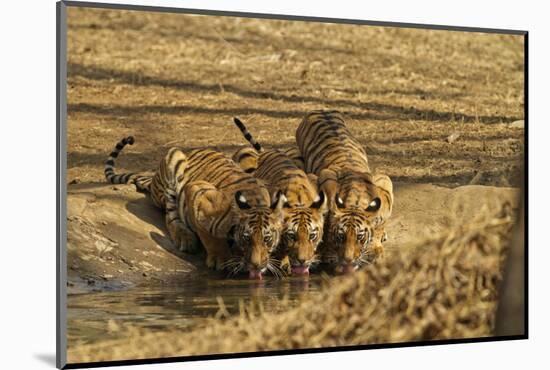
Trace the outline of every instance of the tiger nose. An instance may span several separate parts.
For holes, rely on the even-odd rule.
[[[268,256],[265,254],[258,248],[253,250],[250,255],[250,265],[256,268],[260,269],[266,266],[267,264]]]
[[[345,262],[343,263],[350,264],[354,261],[354,260],[355,259],[350,256],[344,256],[343,261]]]
[[[355,258],[355,254],[354,251],[348,248],[344,251],[343,260],[345,263],[349,263],[353,262]]]

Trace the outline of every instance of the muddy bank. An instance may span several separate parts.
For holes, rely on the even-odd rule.
[[[129,288],[138,286],[180,285],[191,276],[206,275],[211,278],[223,278],[222,274],[208,271],[204,264],[204,256],[200,254],[194,255],[182,253],[173,248],[165,230],[163,213],[155,208],[147,197],[139,193],[130,185],[113,185],[97,183],[69,185],[67,225],[68,233],[68,271],[69,293],[74,293],[93,290],[108,290]],[[500,188],[484,186],[465,186],[452,189],[426,184],[399,184],[395,186],[395,204],[394,213],[388,227],[389,239],[386,244],[388,259],[396,251],[413,241],[430,237],[454,225],[466,222],[488,207],[493,208],[506,201],[516,205],[518,190],[511,188]]]

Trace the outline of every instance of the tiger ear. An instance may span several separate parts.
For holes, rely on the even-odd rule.
[[[273,211],[280,211],[287,202],[287,198],[286,197],[280,189],[272,198],[272,203],[270,207]]]
[[[334,203],[338,209],[341,209],[345,207],[344,201],[342,199],[337,192],[335,195]]]
[[[387,175],[381,174],[375,174],[373,177],[373,182],[376,186],[381,188],[389,193],[393,194],[393,185],[391,180]]]
[[[370,212],[374,212],[381,208],[381,199],[377,197],[370,202],[366,210],[366,211]]]
[[[326,202],[325,192],[321,191],[314,200],[310,207],[311,208],[316,209],[325,208]]]
[[[250,209],[251,207],[246,198],[241,192],[242,191],[237,191],[235,194],[235,200],[239,209],[243,210],[246,209]]]
[[[386,213],[387,218],[391,213],[393,206],[394,197],[393,192],[393,185],[391,179],[387,175],[381,174],[375,174],[373,177],[373,181],[374,185],[387,193],[384,197],[383,195],[382,198],[386,202],[387,200],[390,204],[385,205]]]

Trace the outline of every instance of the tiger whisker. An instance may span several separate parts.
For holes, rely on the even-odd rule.
[[[243,269],[244,265],[245,264],[241,261],[236,263],[235,262],[233,269],[231,270],[229,275],[232,276],[236,275],[239,272]]]
[[[229,259],[223,263],[221,264],[222,268],[234,266],[233,265],[240,262],[240,259],[236,258],[231,258]]]
[[[272,273],[279,279],[282,278],[282,271],[279,266],[279,263],[280,261],[274,258],[270,258],[268,261],[267,265],[267,269]]]

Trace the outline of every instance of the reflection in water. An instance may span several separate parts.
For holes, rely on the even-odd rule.
[[[238,314],[240,301],[246,304],[251,302],[262,306],[266,312],[281,312],[297,305],[303,297],[318,293],[322,285],[322,280],[318,275],[307,278],[299,277],[280,280],[272,279],[257,281],[234,279],[211,279],[207,278],[193,279],[178,287],[145,288],[140,289],[69,295],[68,300],[68,340],[69,346],[79,343],[88,343],[117,338],[124,332],[117,329],[127,325],[159,331],[176,328],[188,330],[205,322],[206,318],[214,316],[220,308],[218,301],[220,296],[229,314]]]

